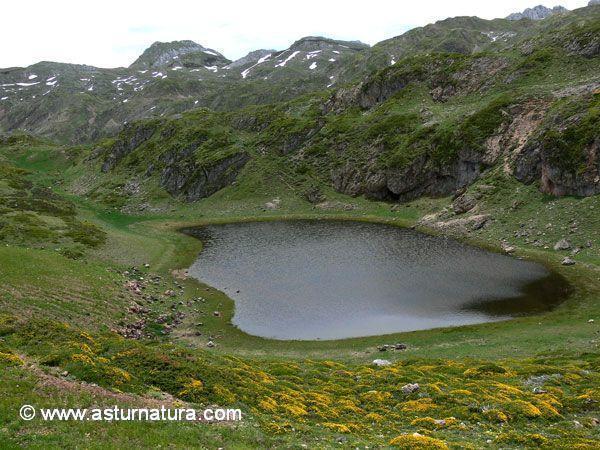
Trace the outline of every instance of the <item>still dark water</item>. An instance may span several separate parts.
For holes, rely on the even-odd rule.
[[[204,249],[190,269],[190,275],[224,292],[235,301],[234,324],[249,334],[276,339],[337,339],[487,322],[548,310],[565,298],[566,286],[561,278],[548,272],[543,266],[471,247],[450,239],[425,235],[414,231],[385,225],[342,221],[282,221],[211,226],[186,231],[205,241]]]

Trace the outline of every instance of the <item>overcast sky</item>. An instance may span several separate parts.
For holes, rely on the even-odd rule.
[[[508,0],[498,1],[476,0],[412,0],[302,0],[291,2],[271,0],[214,0],[210,1],[190,0],[105,0],[94,2],[81,2],[62,0],[30,0],[26,2],[3,2],[0,11],[0,67],[25,66],[43,60],[88,64],[103,67],[129,66],[151,42],[189,39],[222,52],[227,58],[236,59],[255,49],[264,48],[285,49],[296,39],[309,35],[321,35],[337,39],[358,40],[371,44],[401,34],[411,28],[453,16],[472,15],[492,19],[539,4],[539,0]],[[570,9],[586,6],[589,0],[556,0],[561,3],[541,2],[550,7],[560,4]]]

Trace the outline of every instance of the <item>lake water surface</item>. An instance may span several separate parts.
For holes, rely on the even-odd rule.
[[[496,321],[548,310],[563,300],[566,294],[565,282],[539,264],[485,251],[447,238],[430,236],[410,230],[379,224],[339,221],[281,221],[219,225],[186,230],[205,242],[203,250],[190,270],[190,275],[224,292],[235,301],[234,324],[247,333],[268,338],[309,340],[347,338]]]

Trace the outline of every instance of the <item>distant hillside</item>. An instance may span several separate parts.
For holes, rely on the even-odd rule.
[[[570,13],[555,14],[544,20],[485,20],[474,17],[459,17],[445,20],[413,30],[370,47],[359,42],[348,42],[313,36],[300,39],[283,51],[257,50],[236,61],[231,61],[217,51],[189,41],[152,44],[129,68],[105,69],[81,65],[41,62],[25,68],[0,69],[0,134],[19,130],[53,139],[60,142],[87,143],[119,132],[126,124],[140,119],[172,116],[199,107],[206,107],[218,111],[231,111],[253,105],[271,104],[300,97],[307,94],[335,89],[358,82],[367,76],[412,55],[440,52],[468,55],[488,52],[515,51],[531,37],[553,32],[552,27],[588,14],[598,6],[593,6]]]

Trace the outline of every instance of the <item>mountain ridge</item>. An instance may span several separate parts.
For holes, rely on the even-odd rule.
[[[570,11],[562,6],[556,6],[552,8],[549,8],[542,5],[539,5],[532,8],[528,8],[521,12],[511,14],[506,18],[509,20],[520,20],[524,19],[535,20],[542,20],[552,15],[565,13]]]
[[[232,110],[242,107],[289,100],[312,92],[325,91],[359,81],[370,73],[392,65],[404,57],[417,53],[440,52],[470,54],[512,47],[565,18],[582,16],[577,11],[556,15],[540,21],[499,19],[489,20],[472,17],[451,18],[411,30],[399,36],[385,40],[372,46],[353,41],[342,41],[323,37],[307,36],[296,41],[284,50],[257,50],[235,61],[231,61],[218,52],[191,41],[157,42],[148,47],[129,68],[104,69],[91,66],[43,62],[24,68],[0,69],[0,131],[6,133],[19,130],[55,139],[61,142],[83,143],[114,134],[126,123],[148,117],[161,117],[179,113],[198,107],[206,107],[217,110]]]

